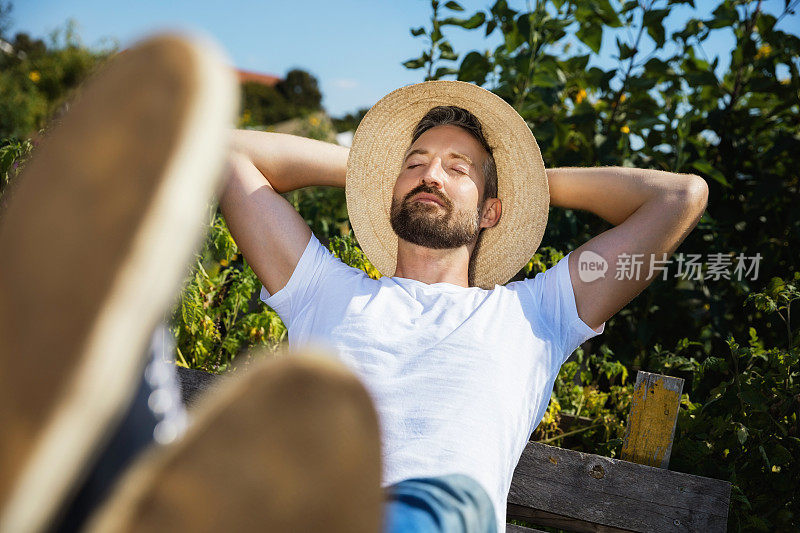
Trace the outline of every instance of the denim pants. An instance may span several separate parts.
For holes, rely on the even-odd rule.
[[[497,528],[494,508],[486,491],[471,477],[460,474],[451,474],[442,476],[408,479],[385,488],[384,525],[384,533],[496,533]]]

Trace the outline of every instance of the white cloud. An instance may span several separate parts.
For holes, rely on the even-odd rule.
[[[337,88],[342,89],[352,89],[357,88],[359,84],[357,80],[348,78],[340,78],[332,80],[332,85]]]

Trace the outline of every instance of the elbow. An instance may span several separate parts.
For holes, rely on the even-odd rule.
[[[675,188],[670,196],[686,211],[690,211],[699,215],[703,213],[707,206],[709,193],[708,184],[702,177],[695,175],[680,175],[681,179],[680,185]]]
[[[248,152],[249,138],[252,132],[245,130],[234,129],[229,131],[229,150],[232,152],[237,152],[241,154],[245,154]]]
[[[687,189],[686,194],[687,202],[700,213],[704,212],[707,206],[709,194],[709,190],[707,182],[702,177],[695,175],[690,175],[686,188]]]

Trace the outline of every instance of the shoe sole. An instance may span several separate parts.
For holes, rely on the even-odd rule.
[[[89,525],[88,532],[165,532],[180,531],[211,532],[224,531],[251,532],[274,531],[350,533],[377,533],[382,522],[381,461],[378,417],[366,389],[345,366],[318,352],[268,359],[246,371],[246,375],[226,380],[198,403],[192,424],[183,439],[163,449],[153,449],[117,483],[117,490]]]
[[[117,55],[84,85],[76,102],[31,157],[0,220],[0,417],[5,422],[0,437],[0,531],[38,531],[46,529],[115,423],[123,415],[143,368],[148,336],[173,301],[194,250],[203,235],[208,202],[219,189],[222,165],[238,99],[235,78],[214,45],[177,35],[159,35]]]

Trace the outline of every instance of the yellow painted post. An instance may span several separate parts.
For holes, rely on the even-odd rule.
[[[668,468],[684,380],[681,378],[639,371],[634,388],[632,406],[624,439],[621,459],[641,464],[663,468]]]

